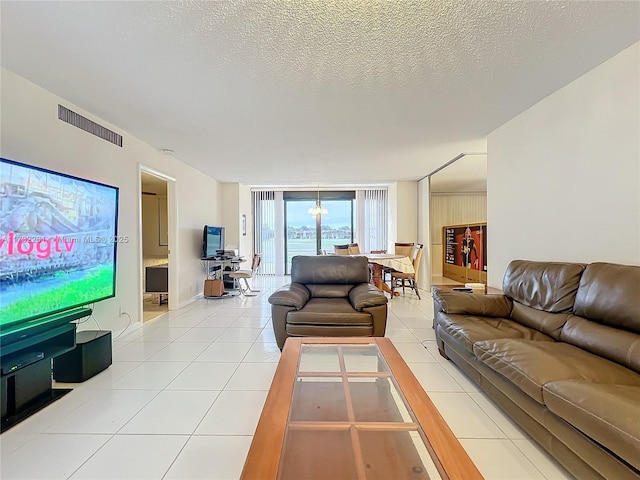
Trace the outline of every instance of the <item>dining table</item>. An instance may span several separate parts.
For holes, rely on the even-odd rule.
[[[404,255],[388,254],[361,253],[350,256],[362,256],[367,258],[368,262],[371,266],[371,283],[384,292],[389,293],[392,297],[399,296],[399,292],[392,292],[392,289],[384,282],[383,271],[385,267],[404,273],[416,273],[413,264],[410,258]]]

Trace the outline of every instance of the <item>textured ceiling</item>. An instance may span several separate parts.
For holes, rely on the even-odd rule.
[[[484,151],[486,134],[528,107],[640,39],[640,2],[566,2],[449,0],[415,1],[277,1],[123,2],[17,2],[1,1],[1,65],[159,148],[173,149],[176,157],[222,181],[249,183],[357,183],[417,179],[427,174],[463,151]]]

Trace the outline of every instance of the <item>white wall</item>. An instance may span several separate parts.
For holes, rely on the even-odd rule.
[[[253,255],[253,218],[251,194],[251,189],[249,186],[236,183],[223,183],[221,184],[225,207],[222,213],[223,223],[226,228],[226,243],[228,248],[233,248],[238,249],[239,255],[244,256],[249,262]],[[246,234],[242,235],[242,215],[246,215]],[[244,269],[249,269],[249,264],[241,266]]]
[[[166,259],[168,255],[168,246],[160,244],[160,216],[162,211],[166,212],[166,208],[167,196],[163,196],[143,194],[141,197],[142,205],[142,231],[143,259],[149,259],[153,258],[160,259]],[[164,211],[160,207],[160,203],[164,203]]]
[[[240,234],[239,244],[240,254],[244,256],[249,260],[253,257],[253,217],[251,193],[250,187],[246,185],[239,185],[239,209],[240,215],[246,215],[246,235]],[[246,268],[250,268],[248,265]]]
[[[506,267],[511,259],[523,259],[580,262],[605,261],[640,265],[640,45],[638,42],[488,134],[488,234],[489,286],[499,287]]]
[[[118,331],[127,325],[126,318],[118,318],[118,307],[130,314],[134,323],[140,322],[139,311],[141,296],[141,249],[139,208],[140,202],[139,163],[176,178],[177,222],[178,235],[171,249],[178,278],[178,301],[172,304],[176,307],[188,303],[201,291],[204,276],[199,260],[201,248],[202,228],[204,223],[220,222],[221,200],[218,182],[172,157],[162,154],[155,148],[128,134],[122,129],[112,125],[3,68],[1,72],[1,132],[0,153],[3,157],[120,187],[120,199],[118,234],[129,236],[129,242],[118,245],[116,298],[97,303],[95,307],[95,316],[102,328]],[[59,103],[123,135],[123,148],[118,147],[57,119],[57,107]],[[94,324],[85,328],[95,328]]]
[[[396,218],[395,223],[396,228],[395,232],[390,232],[390,238],[395,233],[395,238],[390,241],[391,247],[388,251],[393,252],[393,242],[417,242],[418,232],[418,185],[417,181],[404,181],[396,183],[396,193],[397,197],[393,214]]]
[[[225,226],[225,249],[239,249],[240,224],[239,201],[239,183],[221,183],[220,185],[223,198],[225,203],[225,207],[222,212],[222,221],[221,226]]]

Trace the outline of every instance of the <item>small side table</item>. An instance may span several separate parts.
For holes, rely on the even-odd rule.
[[[87,330],[76,333],[76,348],[70,351],[53,359],[53,377],[57,382],[74,383],[83,382],[109,367],[112,363],[112,338],[111,331],[93,330]]]

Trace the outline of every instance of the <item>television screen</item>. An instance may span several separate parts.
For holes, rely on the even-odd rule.
[[[118,241],[124,241],[117,234],[118,188],[2,158],[0,162],[0,331],[6,333],[11,329],[20,328],[23,323],[115,296],[116,264],[116,249]]]
[[[225,231],[224,227],[209,226],[205,226],[203,233],[203,257],[206,258],[214,257],[218,254],[218,250],[224,250],[224,243]]]

